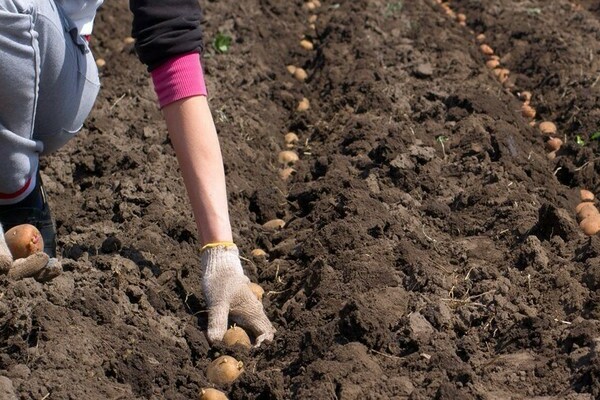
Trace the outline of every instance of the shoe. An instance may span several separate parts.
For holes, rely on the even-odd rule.
[[[5,231],[17,225],[24,224],[30,224],[36,227],[40,232],[44,241],[44,252],[50,257],[56,257],[56,232],[55,223],[52,217],[48,203],[46,194],[42,184],[41,177],[38,172],[36,185],[32,193],[25,199],[17,204],[11,205],[0,206],[0,221]]]

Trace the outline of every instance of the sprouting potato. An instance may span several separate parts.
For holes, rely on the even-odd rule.
[[[528,104],[531,100],[532,96],[531,92],[527,91],[523,91],[519,93],[519,97],[523,102]]]
[[[580,192],[580,198],[582,202],[586,202],[593,201],[595,197],[595,195],[590,191],[585,189],[581,189]]]
[[[225,355],[217,358],[208,366],[206,373],[207,379],[214,384],[223,385],[230,384],[237,379],[244,370],[243,363],[230,356]]]
[[[575,210],[576,214],[580,214],[582,210],[590,205],[592,205],[594,204],[588,201],[582,201],[576,206]]]
[[[295,78],[300,81],[302,81],[306,80],[307,76],[308,76],[306,72],[303,68],[297,67],[299,68],[296,68],[293,74],[294,78]]]
[[[498,67],[500,64],[499,60],[491,59],[486,62],[486,66],[490,69],[494,69]]]
[[[544,121],[539,124],[539,130],[544,134],[552,135],[557,133],[557,129],[556,125],[553,122],[549,121]]]
[[[581,207],[577,213],[577,219],[580,221],[584,220],[591,216],[598,215],[599,213],[598,209],[591,203],[590,202],[586,202],[585,204],[584,202],[584,207]]]
[[[597,215],[592,215],[588,217],[581,221],[580,226],[583,231],[586,235],[591,236],[597,234],[600,230],[600,214],[595,214]]]
[[[299,156],[293,151],[289,150],[284,150],[286,151],[281,151],[278,155],[278,160],[280,164],[288,165],[296,163],[299,160]]]
[[[497,68],[497,69],[493,71],[498,71],[497,76],[498,80],[502,83],[506,82],[508,80],[508,76],[510,72],[508,69],[504,68]]]
[[[256,259],[263,259],[267,257],[267,253],[263,250],[258,248],[251,250],[251,256]]]
[[[284,140],[287,146],[290,147],[290,145],[292,146],[298,142],[299,140],[299,138],[296,133],[292,132],[288,132],[284,137]]]
[[[523,117],[532,119],[534,118],[536,114],[536,110],[527,103],[524,103],[522,106],[521,110]]]
[[[239,344],[240,345],[247,348],[251,348],[251,342],[249,337],[245,330],[237,326],[233,326],[227,330],[223,337],[223,343],[227,346],[231,347]]]
[[[256,297],[261,302],[264,294],[264,289],[259,285],[255,283],[252,282],[248,284],[252,292]]]
[[[298,104],[297,109],[297,111],[301,112],[306,111],[310,108],[310,102],[307,98],[303,98]]]
[[[300,41],[300,46],[306,50],[313,50],[314,48],[314,46],[312,42],[306,39],[304,39]]]
[[[489,45],[485,44],[481,44],[480,47],[481,52],[486,55],[490,55],[494,54],[494,51]]]
[[[562,146],[563,142],[561,139],[557,138],[550,138],[546,143],[546,148],[550,151],[557,151]]]
[[[440,5],[444,10],[446,14],[447,15],[453,18],[455,17],[455,13],[450,7],[447,3],[441,3]]]
[[[286,181],[292,176],[292,174],[297,171],[296,170],[290,167],[288,167],[280,169],[278,173],[281,180]]]
[[[21,224],[14,227],[5,232],[5,239],[8,247],[14,259],[25,258],[32,254],[42,251],[44,247],[44,244],[42,236],[38,229],[34,226],[29,224]]]
[[[309,1],[305,3],[305,6],[307,9],[312,11],[313,10],[317,7],[316,6],[313,1]]]
[[[285,226],[285,222],[281,219],[273,219],[263,224],[263,228],[270,230],[276,230],[281,229]]]
[[[227,396],[222,392],[216,389],[212,388],[205,388],[200,391],[200,400],[228,400]]]

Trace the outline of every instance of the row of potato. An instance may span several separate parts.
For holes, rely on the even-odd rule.
[[[551,121],[542,121],[538,123],[535,119],[537,113],[535,108],[531,105],[532,93],[528,91],[522,91],[516,94],[522,102],[521,111],[522,116],[529,121],[530,126],[537,126],[538,130],[544,135],[548,159],[553,161],[564,142],[557,135],[557,127],[555,123]],[[576,208],[577,219],[583,232],[589,236],[597,234],[600,230],[600,214],[594,204],[594,197],[593,193],[585,189],[580,190],[581,203]],[[512,92],[515,85],[509,78],[510,74],[510,70],[502,66],[502,59],[497,55],[489,44],[485,43],[486,37],[484,33],[480,33],[474,38],[480,43],[479,48],[481,52],[486,58],[486,67],[491,70],[493,75],[505,89]],[[450,1],[439,0],[435,0],[441,7],[448,16],[454,19],[462,26],[466,26],[467,15],[460,13],[455,13],[450,6]],[[471,34],[476,34],[471,29]]]
[[[216,385],[225,386],[232,384],[244,371],[243,363],[230,356],[224,355],[214,360],[207,368],[206,375],[208,381]],[[287,132],[283,138],[285,150],[279,152],[277,160],[281,167],[277,173],[284,182],[295,172],[294,165],[300,158],[295,150],[299,142],[299,136],[294,132]],[[241,327],[233,326],[226,333],[222,342],[227,346],[242,346],[250,349],[252,344],[248,335]],[[203,388],[200,393],[200,400],[228,400],[225,393],[215,388]],[[290,75],[298,81],[303,82],[308,78],[308,74],[304,68],[293,65],[287,65],[286,68]],[[275,231],[281,229],[285,226],[285,221],[278,219],[274,219],[263,224],[263,228],[269,231]],[[304,112],[310,109],[310,101],[304,97],[299,102],[296,108],[296,112]],[[309,0],[302,6],[309,11],[313,11],[322,6],[319,0]],[[257,248],[251,251],[251,256],[255,259],[265,259],[269,256],[264,250]],[[307,51],[312,51],[315,47],[310,40],[303,38],[299,42],[300,47]],[[259,285],[251,283],[251,287],[258,299],[262,300],[264,290]],[[312,14],[308,18],[309,29],[314,30],[318,15]]]

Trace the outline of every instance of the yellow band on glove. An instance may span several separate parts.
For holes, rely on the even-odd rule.
[[[220,246],[227,247],[232,247],[236,245],[232,242],[212,242],[214,243],[209,243],[205,245],[201,248],[200,253],[201,253],[208,249]]]

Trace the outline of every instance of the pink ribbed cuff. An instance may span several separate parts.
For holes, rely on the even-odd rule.
[[[184,98],[199,95],[207,96],[207,91],[199,55],[196,51],[176,56],[170,59],[151,72],[155,90],[158,97],[159,104],[161,109],[171,103]]]

